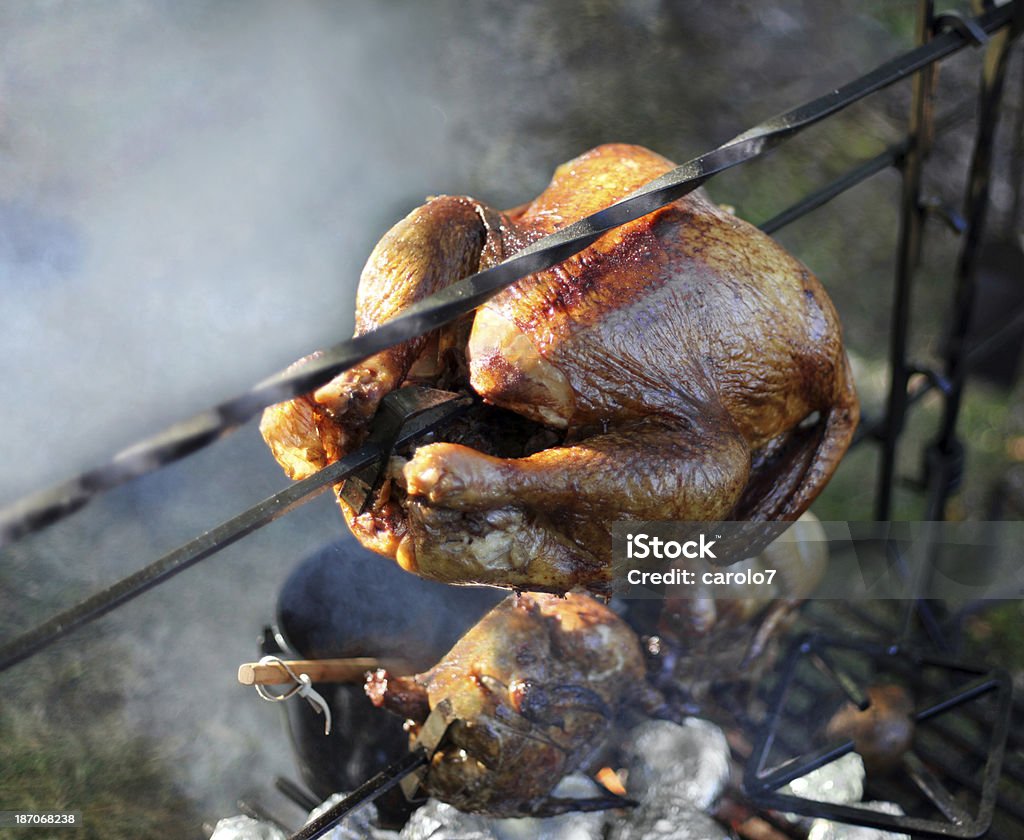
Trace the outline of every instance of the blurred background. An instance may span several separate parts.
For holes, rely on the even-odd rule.
[[[107,0],[86,4],[42,0],[0,6],[0,295],[0,367],[6,406],[0,417],[0,506],[90,467],[124,446],[244,389],[297,358],[352,334],[354,291],[364,259],[383,231],[431,194],[468,194],[500,208],[520,204],[542,191],[556,165],[603,141],[637,142],[679,162],[704,152],[759,121],[835,88],[913,44],[914,0],[781,0],[774,2],[659,0],[523,0],[515,4],[250,2]],[[0,808],[79,809],[88,817],[83,837],[198,836],[200,822],[235,812],[237,796],[293,769],[277,711],[234,680],[273,609],[282,581],[301,558],[346,534],[331,499],[321,498],[0,677]],[[0,633],[6,638],[283,487],[286,481],[251,424],[205,451],[99,499],[78,515],[0,554]],[[779,233],[778,238],[822,279],[839,309],[865,409],[876,416],[884,394],[900,180],[888,170]],[[756,224],[904,135],[911,91],[906,83],[874,96],[761,160],[713,179],[710,195]],[[953,516],[985,519],[996,499],[1011,513],[1024,508],[1013,492],[1014,464],[1024,460],[1024,404],[1017,386],[971,386],[962,418],[969,462]],[[915,294],[912,339],[916,359],[941,354],[958,240],[938,222],[929,222]],[[992,232],[1010,240],[1021,236],[1008,164],[1022,91],[1019,54],[1011,65],[993,191]],[[815,509],[821,519],[869,518],[874,490],[874,452],[865,446],[849,457]],[[973,124],[940,137],[928,166],[924,194],[938,203],[959,207],[968,168]],[[981,53],[969,50],[943,63],[938,111],[975,97]],[[934,434],[938,404],[926,401],[915,413],[902,450],[904,478],[918,475],[922,444]],[[897,493],[896,518],[920,518],[922,498],[908,483]]]

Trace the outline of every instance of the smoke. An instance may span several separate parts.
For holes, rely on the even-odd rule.
[[[398,46],[413,39],[423,15],[396,7],[308,4],[147,3],[112,0],[96,4],[14,4],[0,10],[6,46],[0,67],[0,288],[5,318],[0,343],[6,409],[0,415],[0,505],[92,466],[127,444],[241,390],[307,352],[351,334],[355,283],[365,255],[384,229],[429,193],[445,190],[458,163],[437,97]],[[127,657],[123,728],[152,737],[183,790],[211,816],[235,811],[234,799],[250,788],[267,787],[277,773],[292,774],[292,760],[277,712],[234,681],[238,663],[254,658],[260,625],[273,619],[277,591],[291,565],[345,527],[326,497],[116,612],[62,644],[96,669]],[[4,554],[5,601],[36,595],[18,614],[26,622],[40,620],[284,486],[285,480],[251,427],[206,452],[100,499],[76,517]],[[14,686],[17,670],[0,678]]]
[[[428,89],[416,89],[414,76],[388,32],[411,25],[400,10],[335,9],[319,4],[155,4],[113,0],[102,4],[10,5],[1,12],[7,45],[0,84],[4,103],[0,181],[0,279],[7,327],[0,338],[8,410],[0,421],[0,504],[95,464],[122,446],[246,387],[305,353],[350,334],[355,284],[366,252],[389,223],[451,180],[443,114]],[[402,153],[410,130],[416,133],[415,155]]]

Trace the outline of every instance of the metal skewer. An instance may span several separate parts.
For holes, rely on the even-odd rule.
[[[288,840],[313,840],[322,836],[345,818],[371,802],[396,786],[405,778],[428,763],[429,757],[428,751],[424,747],[419,747],[374,776],[345,798],[291,836]]]
[[[419,785],[429,761],[445,737],[451,724],[455,722],[450,702],[444,699],[439,701],[424,722],[408,755],[390,765],[367,781],[344,799],[292,836],[288,840],[310,840],[320,837],[344,819],[400,783],[407,799],[413,800],[419,792]]]
[[[0,647],[0,672],[37,653],[68,633],[98,618],[305,503],[325,489],[363,468],[386,460],[390,453],[373,441],[369,441],[355,452],[309,477],[299,481],[135,572]],[[383,402],[403,407],[401,412],[381,412],[385,416],[403,424],[394,439],[394,446],[404,445],[451,419],[472,403],[472,398],[424,388],[410,387],[389,394]]]

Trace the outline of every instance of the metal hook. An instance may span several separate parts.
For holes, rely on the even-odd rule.
[[[972,19],[966,18],[955,12],[948,12],[937,16],[934,21],[934,32],[937,34],[949,29],[954,29],[961,35],[975,46],[981,46],[989,42],[989,35]]]
[[[330,707],[322,695],[313,689],[311,681],[308,675],[304,673],[297,675],[283,660],[273,655],[267,655],[260,660],[260,664],[273,664],[283,669],[294,682],[292,687],[280,694],[273,694],[262,684],[256,683],[255,688],[261,698],[270,702],[281,702],[289,699],[297,694],[306,700],[318,714],[323,714],[325,719],[325,735],[329,735],[332,723]]]

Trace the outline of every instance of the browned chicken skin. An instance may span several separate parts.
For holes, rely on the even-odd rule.
[[[503,446],[461,445],[456,435],[393,460],[390,479],[370,512],[360,515],[341,500],[350,528],[363,543],[422,576],[453,583],[483,583],[561,593],[579,585],[604,594],[610,582],[610,524],[617,520],[795,519],[808,507],[834,472],[856,426],[858,409],[836,314],[819,281],[768,237],[713,205],[700,191],[612,232],[553,269],[529,276],[501,293],[463,322],[373,357],[312,394],[269,409],[260,428],[286,472],[298,479],[337,459],[360,443],[381,397],[407,380],[475,391],[485,402],[520,416],[524,443],[513,457],[495,454]],[[502,214],[466,197],[436,197],[397,224],[377,245],[362,275],[357,300],[357,333],[366,332],[446,284],[493,264],[540,237],[611,204],[674,166],[643,147],[607,144],[561,166],[547,189],[531,203]]]
[[[580,593],[560,598],[542,593],[508,597],[475,625],[433,669],[413,677],[392,677],[382,670],[368,678],[367,691],[375,703],[419,723],[445,699],[451,704],[448,720],[453,721],[421,784],[426,792],[462,810],[507,817],[558,812],[558,802],[549,796],[558,782],[597,749],[626,702],[643,703],[648,697],[639,642],[629,627],[604,606]]]

